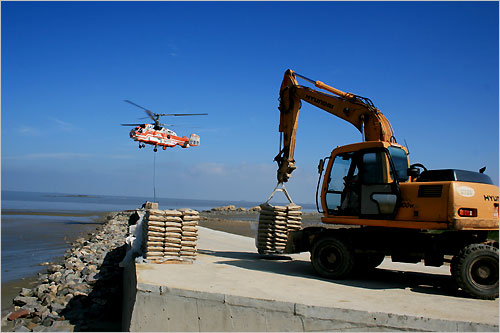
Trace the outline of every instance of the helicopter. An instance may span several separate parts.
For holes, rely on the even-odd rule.
[[[150,119],[153,120],[154,124],[120,124],[123,126],[132,126],[136,127],[132,129],[129,134],[130,138],[139,142],[139,149],[145,148],[147,144],[154,146],[154,151],[157,152],[158,146],[162,147],[164,151],[168,147],[174,147],[177,145],[183,148],[186,148],[200,145],[200,137],[195,134],[191,134],[189,138],[185,136],[180,137],[173,131],[165,127],[166,125],[159,122],[159,118],[162,116],[189,116],[208,115],[208,113],[178,114],[157,114],[129,100],[123,100],[126,102],[144,110]]]

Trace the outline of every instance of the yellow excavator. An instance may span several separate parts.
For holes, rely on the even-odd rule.
[[[428,170],[420,163],[410,164],[407,149],[398,143],[389,121],[374,105],[370,99],[341,91],[325,84],[287,70],[280,88],[280,153],[274,158],[278,165],[278,185],[288,182],[295,167],[294,152],[298,119],[302,100],[354,125],[363,135],[364,141],[335,148],[327,158],[320,160],[318,167],[319,177],[316,196],[316,201],[324,226],[307,227],[289,234],[285,253],[311,252],[312,265],[320,276],[332,279],[346,278],[353,273],[375,268],[389,255],[394,262],[418,263],[423,260],[425,265],[439,267],[448,261],[455,284],[472,297],[483,299],[493,299],[498,297],[499,260],[498,255],[499,189],[484,172],[484,168],[477,172],[454,169]],[[297,78],[308,81],[325,93],[298,84]],[[318,193],[320,193],[321,211],[318,202]]]

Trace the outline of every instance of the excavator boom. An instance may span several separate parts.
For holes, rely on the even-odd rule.
[[[295,168],[294,152],[299,111],[302,100],[307,102],[354,125],[364,136],[365,141],[376,141],[395,142],[394,132],[388,120],[373,104],[369,99],[352,94],[343,92],[327,85],[320,81],[314,81],[296,73],[289,69],[285,72],[280,91],[280,121],[279,130],[282,136],[282,146],[280,152],[275,158],[278,164],[278,172],[277,177],[279,183],[287,182]],[[332,94],[321,92],[298,84],[296,77],[299,77],[312,83],[318,88],[325,90]]]

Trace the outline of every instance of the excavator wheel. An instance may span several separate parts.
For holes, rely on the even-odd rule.
[[[354,268],[354,256],[353,252],[342,240],[332,237],[325,237],[316,241],[313,245],[311,252],[311,260],[313,267],[318,275],[330,279],[342,279],[348,277],[352,272]]]
[[[484,244],[470,244],[463,249],[452,259],[451,272],[458,287],[471,296],[480,299],[494,299],[499,297],[499,252],[498,248]]]

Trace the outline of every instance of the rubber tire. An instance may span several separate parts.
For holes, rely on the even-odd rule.
[[[450,269],[453,277],[458,287],[474,298],[491,300],[499,297],[499,252],[498,248],[484,244],[472,244],[462,249],[453,259]],[[481,273],[478,268],[483,268],[482,272],[488,276],[482,277],[477,274]]]
[[[369,255],[356,255],[355,258],[355,270],[359,272],[364,272],[372,270],[379,266],[384,260],[385,259],[385,255],[381,254],[373,254]]]
[[[348,277],[352,272],[354,268],[354,254],[342,240],[332,237],[325,237],[316,241],[313,245],[311,252],[311,259],[312,265],[317,274],[324,278],[333,279],[342,279]]]

